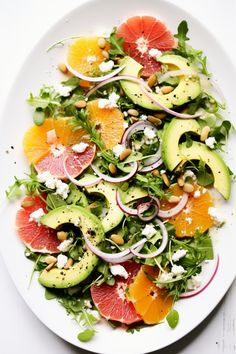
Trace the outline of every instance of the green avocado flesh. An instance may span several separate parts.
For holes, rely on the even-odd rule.
[[[210,150],[205,144],[198,142],[193,142],[192,146],[188,148],[185,143],[179,145],[179,153],[181,161],[194,160],[202,160],[208,165],[212,172],[214,177],[214,186],[218,191],[225,199],[229,199],[231,190],[231,179],[228,167],[223,160],[221,156],[214,151]]]
[[[41,222],[42,224],[51,228],[56,229],[60,226],[66,223],[70,223],[80,228],[82,234],[86,234],[91,235],[90,240],[96,247],[104,238],[104,232],[100,221],[97,217],[80,206],[71,205],[69,206],[63,206],[53,210],[41,218]],[[89,250],[84,252],[83,256],[79,262],[75,262],[68,270],[63,269],[53,268],[49,271],[45,270],[42,271],[39,277],[39,282],[43,285],[50,288],[67,288],[78,284],[88,277],[98,262],[98,257]]]
[[[198,77],[193,75],[183,75],[179,77],[179,84],[175,87],[173,91],[167,94],[163,94],[162,92],[152,94],[154,99],[158,101],[161,104],[168,108],[173,108],[173,106],[179,106],[184,104],[196,98],[201,92],[201,88]],[[152,103],[152,102],[142,91],[139,84],[131,82],[132,81],[121,80],[121,85],[124,91],[129,98],[136,104],[142,107],[152,110],[161,110],[158,106]],[[163,55],[157,60],[164,64],[171,67],[171,70],[179,70],[196,71],[196,69],[184,58],[180,56],[176,55]],[[126,66],[120,73],[122,75],[130,75],[134,76],[138,78],[143,67],[140,64],[130,57],[126,56],[123,60],[121,64]]]

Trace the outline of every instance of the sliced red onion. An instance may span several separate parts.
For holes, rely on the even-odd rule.
[[[160,246],[156,251],[151,253],[145,254],[140,253],[132,247],[131,246],[131,251],[136,257],[144,259],[148,259],[153,258],[159,255],[163,252],[167,245],[168,241],[168,233],[166,228],[163,222],[156,218],[155,221],[159,226],[161,230],[162,234],[162,242]]]
[[[198,288],[194,290],[188,291],[180,295],[180,298],[189,298],[197,295],[203,291],[207,288],[214,278],[217,272],[219,265],[219,255],[217,255],[216,259],[212,260],[214,261],[209,261],[212,263],[210,269],[207,279],[205,279],[205,282]]]
[[[198,75],[196,71],[190,70],[176,70],[172,71],[169,71],[162,75],[162,76],[158,78],[158,83],[160,84],[164,82],[171,77],[181,76],[186,75],[192,75],[196,76]]]
[[[177,214],[184,208],[188,201],[188,195],[187,193],[183,193],[182,198],[181,198],[179,203],[174,207],[168,210],[159,210],[158,215],[158,217],[164,218],[168,218],[173,216]]]
[[[129,260],[133,258],[134,256],[131,252],[127,255],[123,257],[112,260],[110,259],[106,259],[104,258],[105,261],[114,264],[118,264]],[[143,239],[139,241],[131,247],[133,248],[133,246],[138,253],[143,247],[147,240],[148,239],[144,238]]]
[[[96,165],[92,163],[91,166],[94,172],[100,177],[104,180],[109,182],[112,183],[122,183],[129,180],[130,178],[134,176],[137,171],[138,167],[138,163],[135,161],[136,162],[132,162],[132,168],[130,172],[125,176],[121,177],[113,177],[103,174]]]
[[[68,70],[75,76],[83,80],[85,80],[91,82],[99,82],[110,79],[111,78],[116,75],[125,68],[125,65],[123,65],[114,70],[110,73],[106,75],[96,77],[92,77],[84,75],[80,73],[75,70],[69,65],[67,61],[65,63]]]
[[[146,166],[145,166],[140,169],[139,170],[140,173],[144,173],[149,172],[157,168],[163,164],[163,161],[160,157],[157,161],[150,165]]]
[[[126,205],[122,202],[121,195],[119,190],[117,190],[116,195],[116,201],[121,210],[125,213],[132,216],[137,216],[138,214],[138,213],[137,209],[131,208]]]
[[[74,184],[81,187],[89,187],[94,185],[100,182],[103,179],[100,177],[95,176],[97,177],[92,181],[85,181],[83,182],[76,179],[70,175],[67,169],[66,165],[66,161],[68,157],[68,155],[63,161],[63,167],[65,174],[70,181]]]
[[[149,201],[151,202],[145,202],[138,204],[137,208],[137,212],[138,216],[142,221],[147,222],[152,220],[157,216],[159,208],[156,202],[155,204],[154,201]],[[142,215],[151,208],[152,208],[153,206],[154,210],[153,214],[147,216]]]
[[[87,98],[96,91],[102,87],[112,82],[117,81],[123,80],[130,81],[135,82],[133,83],[141,84],[148,90],[150,90],[150,88],[145,82],[145,81],[134,76],[130,75],[121,75],[119,76],[113,77],[106,80],[105,80],[94,87],[89,91],[88,92],[86,96]]]
[[[153,104],[157,105],[161,110],[163,110],[169,114],[170,114],[179,118],[187,119],[192,118],[197,118],[201,116],[201,113],[194,114],[194,115],[187,114],[183,114],[170,109],[163,105],[158,101],[155,98],[152,93],[145,88],[141,83],[140,85],[141,89],[146,96],[151,100]]]

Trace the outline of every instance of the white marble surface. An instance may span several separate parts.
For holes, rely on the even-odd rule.
[[[37,1],[29,0],[0,0],[0,32],[1,44],[0,67],[0,90],[1,104],[3,103],[14,80],[16,74],[33,45],[50,27],[56,20],[85,0],[58,0],[54,1],[44,0]],[[65,342],[49,331],[31,312],[15,289],[4,264],[0,256],[0,277],[1,281],[0,302],[0,316],[1,320],[0,341],[0,354],[15,354],[19,352],[26,354],[45,354],[88,353]],[[236,353],[236,283],[234,283],[227,294],[210,316],[196,329],[180,341],[158,352],[162,354],[193,354],[197,353],[218,354],[231,354]],[[236,34],[236,0],[196,0],[195,2],[187,0],[172,0],[172,2],[186,9],[203,22],[208,29],[217,36],[232,59],[236,56],[236,42],[233,34]],[[0,237],[8,237],[2,233]]]

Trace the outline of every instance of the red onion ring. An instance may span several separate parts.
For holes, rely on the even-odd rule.
[[[145,222],[151,221],[152,220],[157,216],[159,209],[158,205],[152,201],[148,202],[145,202],[138,204],[137,209],[137,214],[140,219],[141,220]],[[154,207],[154,213],[149,216],[143,216],[143,213],[151,208],[152,207]]]
[[[186,193],[184,193],[179,203],[174,207],[168,210],[162,210],[160,209],[158,213],[158,217],[163,218],[168,218],[173,216],[177,214],[184,208],[188,201],[188,194]]]
[[[136,257],[144,259],[148,259],[153,258],[157,256],[163,252],[167,245],[168,241],[168,233],[164,224],[160,220],[156,218],[155,220],[158,224],[162,232],[162,242],[159,248],[154,252],[148,254],[144,254],[140,253],[132,247],[131,246],[131,251]]]
[[[142,167],[139,171],[140,173],[144,173],[149,172],[157,168],[163,164],[163,161],[160,157],[159,160],[158,160],[152,164],[147,166]]]
[[[133,258],[133,255],[130,250],[130,253],[127,255],[123,257],[115,259],[116,260],[106,259],[104,258],[105,261],[109,263],[116,264],[118,264],[129,260]],[[147,241],[146,238],[144,238],[142,239],[132,246],[133,247],[135,247],[135,249],[138,253],[143,247],[143,246],[146,242]]]
[[[129,207],[123,203],[121,197],[120,192],[121,191],[117,190],[116,195],[116,201],[121,210],[125,213],[132,216],[137,216],[138,214],[137,209],[131,208]]]
[[[82,74],[73,69],[68,63],[66,60],[65,64],[68,70],[75,76],[83,80],[85,80],[91,82],[99,82],[110,79],[111,78],[116,75],[125,68],[125,65],[123,65],[114,70],[110,73],[109,74],[97,77],[90,77]]]
[[[180,295],[180,298],[184,299],[192,297],[197,295],[203,291],[207,288],[214,278],[217,272],[219,265],[219,255],[217,255],[216,259],[213,260],[215,261],[214,264],[212,266],[213,269],[211,269],[212,272],[209,278],[206,282],[205,284],[194,290],[185,292]]]
[[[120,177],[114,177],[108,176],[102,173],[96,165],[92,163],[91,166],[94,172],[100,177],[104,180],[109,182],[112,183],[120,183],[124,182],[128,180],[132,177],[134,176],[137,171],[138,167],[138,163],[136,161],[132,163],[133,166],[131,170],[126,176]]]
[[[169,71],[164,74],[160,77],[158,78],[158,82],[159,84],[162,83],[171,77],[173,77],[185,75],[192,75],[196,76],[198,75],[197,72],[196,72],[192,70],[172,70],[174,71]]]

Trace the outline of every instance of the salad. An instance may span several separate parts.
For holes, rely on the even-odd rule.
[[[27,100],[33,109],[33,124],[25,133],[23,140],[24,154],[31,168],[24,179],[15,178],[15,182],[6,192],[9,199],[20,198],[20,205],[16,215],[17,234],[25,246],[25,256],[34,263],[31,278],[38,271],[38,280],[45,289],[45,299],[50,300],[56,299],[78,324],[78,340],[87,342],[96,334],[96,323],[102,320],[113,327],[125,327],[128,332],[166,321],[173,330],[179,322],[179,314],[175,308],[176,301],[198,295],[212,282],[219,266],[219,257],[214,251],[212,239],[214,228],[223,226],[225,221],[214,194],[226,200],[230,198],[232,174],[221,155],[225,148],[231,124],[224,116],[225,105],[221,92],[212,79],[212,74],[208,72],[206,58],[201,50],[195,49],[189,44],[187,21],[180,22],[176,34],[172,34],[164,23],[151,16],[136,16],[126,20],[118,28],[114,27],[108,37],[80,37],[62,40],[52,45],[48,50],[67,45],[65,62],[58,64],[58,69],[64,76],[63,82],[43,86],[37,96],[31,92]]]

